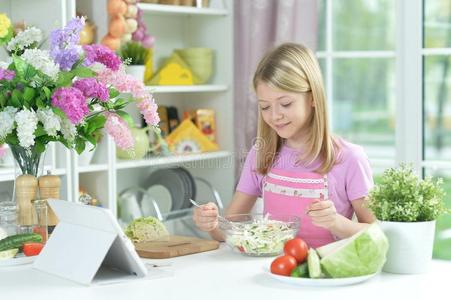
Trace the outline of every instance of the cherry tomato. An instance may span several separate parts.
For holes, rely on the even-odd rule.
[[[271,273],[280,275],[285,276],[290,276],[292,271],[296,268],[297,264],[297,263],[296,259],[292,256],[288,255],[284,255],[276,258],[271,264]]]
[[[44,246],[44,244],[40,243],[35,243],[31,242],[33,243],[25,243],[23,246],[23,252],[25,255],[26,256],[35,256],[39,254],[43,248]]]
[[[295,238],[286,242],[284,246],[284,254],[292,256],[296,258],[298,264],[302,263],[307,257],[308,253],[308,247],[306,243],[300,238]]]

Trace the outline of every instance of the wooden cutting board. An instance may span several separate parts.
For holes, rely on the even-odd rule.
[[[135,244],[135,248],[139,256],[143,258],[154,258],[158,259],[163,258],[167,258],[179,256],[208,251],[217,249],[219,246],[219,242],[214,240],[209,240],[186,236],[170,236],[168,241],[161,241],[137,243]]]

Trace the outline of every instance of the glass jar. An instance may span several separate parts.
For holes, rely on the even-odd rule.
[[[46,242],[48,238],[48,213],[47,204],[46,200],[38,199],[32,201],[32,213],[33,221],[32,230],[33,232],[41,235],[42,237],[42,243]]]
[[[10,199],[1,199],[0,202],[0,228],[1,228],[5,231],[8,236],[13,235],[17,233],[17,207],[15,202]]]

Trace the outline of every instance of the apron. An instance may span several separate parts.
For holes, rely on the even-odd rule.
[[[316,199],[328,199],[329,193],[327,175],[322,175],[312,172],[289,172],[273,168],[264,178],[263,189],[264,214],[268,213],[272,215],[294,215],[300,217],[300,227],[297,236],[304,240],[310,247],[316,248],[335,241],[334,236],[327,230],[312,224],[311,218],[306,214],[309,204]]]

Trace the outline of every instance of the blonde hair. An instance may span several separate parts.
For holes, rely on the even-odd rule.
[[[338,140],[332,136],[329,127],[327,112],[327,106],[322,77],[319,65],[312,51],[301,44],[285,43],[269,52],[263,57],[258,66],[253,79],[253,84],[255,91],[259,83],[265,83],[271,87],[290,92],[303,93],[311,93],[314,107],[308,123],[310,133],[306,140],[305,151],[298,160],[305,165],[313,163],[317,158],[321,158],[321,164],[315,171],[321,174],[329,172],[337,161],[336,155],[339,149]],[[262,174],[267,174],[273,163],[283,143],[282,139],[263,119],[261,110],[259,109],[257,137],[262,143],[256,146],[257,150],[257,171]]]

